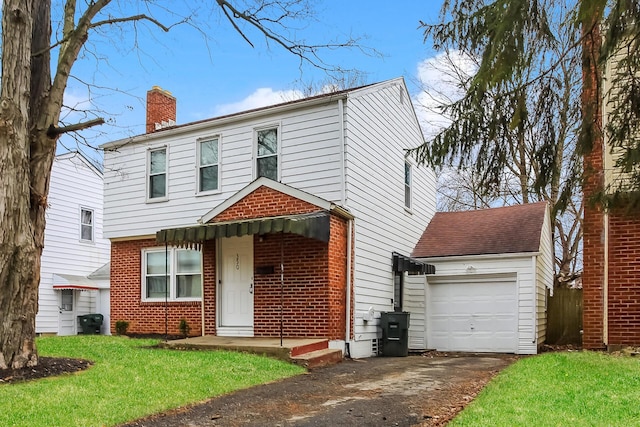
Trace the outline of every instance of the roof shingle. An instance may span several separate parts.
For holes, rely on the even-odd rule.
[[[535,203],[471,211],[453,212],[439,212],[435,214],[413,251],[411,256],[420,258],[488,254],[539,252],[541,233],[547,207],[547,202]]]

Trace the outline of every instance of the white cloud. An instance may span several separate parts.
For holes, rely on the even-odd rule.
[[[233,103],[216,105],[214,109],[214,116],[225,115],[281,103],[300,99],[304,97],[302,92],[294,90],[277,91],[270,88],[259,88],[245,98],[237,102]]]
[[[464,93],[462,82],[474,74],[477,69],[476,63],[472,59],[458,51],[454,51],[447,53],[442,53],[422,61],[417,66],[417,79],[422,90],[413,98],[416,111],[426,137],[432,136],[450,123],[449,119],[438,107],[461,98]]]

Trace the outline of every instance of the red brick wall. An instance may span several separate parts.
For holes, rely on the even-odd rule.
[[[347,221],[331,215],[331,232],[329,244],[328,262],[329,270],[329,305],[331,308],[329,315],[329,327],[331,335],[337,339],[345,339],[346,296],[347,252]],[[351,305],[352,310],[354,305],[352,300]]]
[[[176,122],[176,100],[169,92],[165,91],[158,87],[155,87],[147,92],[146,128],[146,133],[151,133],[156,131],[155,124],[157,123],[172,121]]]
[[[583,245],[583,347],[590,349],[604,349],[604,294],[603,290],[604,282],[604,217],[602,207],[590,200],[591,196],[602,188],[603,177],[601,173],[595,171],[602,167],[603,156],[601,147],[595,147],[593,151],[585,157],[585,182],[584,186]]]
[[[228,208],[209,222],[220,222],[224,221],[265,217],[297,214],[315,212],[320,210],[318,207],[309,203],[282,193],[267,187],[262,186],[254,191],[238,202]]]
[[[216,335],[216,276],[216,241],[207,241],[203,246],[203,270],[205,315],[205,335]]]
[[[628,216],[624,212],[614,211],[609,214],[609,248],[608,301],[608,345],[613,346],[624,346],[629,345],[640,346],[640,219],[636,216]]]
[[[141,302],[141,295],[142,267],[141,252],[143,248],[158,247],[154,239],[146,240],[118,241],[111,243],[110,283],[111,321],[110,330],[115,334],[115,323],[120,320],[129,322],[128,334],[165,334],[165,302]],[[191,328],[190,335],[201,335],[201,310],[200,302],[168,302],[168,334],[173,335],[180,335],[178,327],[180,319],[184,318]],[[209,258],[208,254],[204,255]]]
[[[329,244],[292,234],[273,234],[254,238],[254,261],[256,268],[274,266],[274,272],[270,274],[254,274],[254,336],[280,336],[281,304],[282,300],[283,337],[320,337],[332,339],[344,339],[345,328],[346,260],[346,222],[332,215],[331,220],[331,238]],[[284,286],[281,285],[280,262],[284,259]]]

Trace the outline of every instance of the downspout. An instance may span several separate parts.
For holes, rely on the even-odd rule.
[[[205,336],[205,303],[204,280],[204,243],[201,246],[201,273],[202,271],[201,280],[201,336]],[[217,269],[216,272],[217,274]]]
[[[603,251],[604,264],[603,273],[603,342],[605,346],[608,346],[608,290],[609,258],[609,216],[606,210],[603,214],[603,230],[604,234]]]
[[[345,133],[344,112],[344,108],[343,99],[338,99],[338,110],[340,125],[340,141],[341,147],[340,151],[341,173],[341,206],[345,208],[346,200],[346,158]]]
[[[346,311],[345,316],[345,356],[350,357],[350,351],[351,323],[352,319],[351,312],[352,280],[352,261],[353,239],[353,219],[348,219],[347,242],[347,255],[345,307]],[[346,208],[347,199],[346,194],[346,179],[347,175],[346,162],[346,146],[345,131],[344,108],[344,103],[343,99],[338,99],[338,109],[340,128],[340,138],[341,186],[340,192],[341,207]]]
[[[353,231],[353,219],[348,219],[347,244],[347,266],[346,273],[347,271],[346,284],[346,312],[345,317],[346,321],[345,332],[345,356],[350,357],[350,351],[351,319],[351,306],[352,284],[351,278],[352,274],[352,251],[353,245],[352,241]]]

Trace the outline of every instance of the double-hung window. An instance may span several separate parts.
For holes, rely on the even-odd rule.
[[[86,242],[93,242],[94,238],[94,214],[93,210],[85,208],[80,208],[80,240]]]
[[[198,141],[198,192],[206,192],[219,190],[219,138],[216,137]]]
[[[164,148],[155,149],[148,152],[148,200],[159,200],[167,198],[167,147],[162,147]]]
[[[142,250],[142,269],[143,273],[142,282],[142,301],[168,300],[173,301],[189,301],[200,300],[202,295],[202,280],[201,251],[177,248],[156,248]]]
[[[412,203],[412,173],[411,164],[407,161],[405,161],[404,168],[404,201],[406,209],[411,209]]]
[[[269,128],[257,130],[256,135],[257,145],[256,154],[256,177],[266,177],[275,181],[278,181],[278,127]]]

